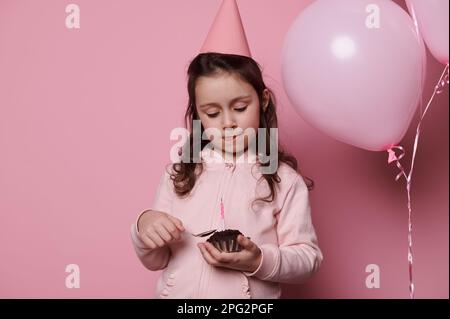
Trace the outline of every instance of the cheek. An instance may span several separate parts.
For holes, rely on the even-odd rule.
[[[203,125],[204,129],[206,129],[210,128],[215,127],[214,123],[214,119],[212,119],[205,115],[199,115],[200,120],[202,125]]]
[[[253,129],[257,130],[259,126],[259,109],[255,106],[256,107],[249,108],[247,112],[245,114],[241,119],[239,126],[244,129],[251,128],[255,128]]]

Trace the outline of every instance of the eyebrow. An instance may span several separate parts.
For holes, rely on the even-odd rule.
[[[236,103],[234,102],[244,99],[249,98],[252,96],[250,95],[243,95],[245,96],[240,96],[232,99],[230,104]],[[199,107],[199,108],[203,108],[207,106],[219,105],[216,103],[207,103],[205,104],[204,104],[200,106]]]

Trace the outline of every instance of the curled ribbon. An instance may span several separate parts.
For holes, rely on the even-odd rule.
[[[435,87],[435,91],[437,95],[438,94],[442,93],[445,88],[445,86],[449,84],[449,65],[448,63],[444,71],[444,73],[446,75],[443,76]]]
[[[410,298],[413,299],[414,297],[413,268],[412,232],[412,219],[411,198],[410,194],[413,169],[420,136],[420,130],[422,122],[434,98],[437,94],[441,94],[449,83],[449,64],[447,64],[444,69],[438,82],[435,87],[432,95],[428,102],[426,107],[422,114],[421,114],[419,122],[417,126],[412,155],[411,166],[408,175],[399,161],[404,157],[405,153],[403,146],[393,146],[387,150],[388,154],[388,164],[395,162],[399,172],[394,180],[397,181],[403,176],[406,182],[406,187],[408,199],[407,205],[408,209],[408,254],[409,276],[409,286]],[[399,155],[396,154],[395,149],[400,151]]]
[[[399,180],[402,175],[406,181],[406,186],[408,199],[407,203],[408,211],[408,253],[407,257],[408,261],[409,277],[409,288],[410,298],[413,299],[414,297],[413,269],[413,261],[412,238],[412,218],[411,199],[410,192],[411,186],[412,166],[410,173],[407,175],[403,167],[399,161],[404,157],[405,153],[403,147],[399,146],[392,146],[388,151],[389,156],[388,163],[391,163],[395,161],[400,173],[396,176],[395,181]],[[394,150],[396,149],[401,151],[400,155],[397,156]],[[416,151],[416,147],[414,151]]]
[[[396,161],[396,164],[400,171],[397,176],[396,175],[395,181],[399,181],[398,180],[402,175],[406,178],[407,178],[405,172],[405,171],[400,162],[400,160],[404,157],[405,153],[404,148],[401,146],[394,146],[390,148],[392,149],[387,150],[389,155],[388,161],[388,165],[389,164],[394,161]],[[394,150],[395,149],[397,149],[401,151],[400,155],[397,156]]]

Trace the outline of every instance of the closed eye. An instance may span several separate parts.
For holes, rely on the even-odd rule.
[[[210,118],[216,118],[219,114],[219,112],[215,112],[217,113],[209,113],[211,114],[207,113],[205,114]]]
[[[244,112],[247,108],[247,106],[240,108],[235,108],[235,111],[240,112]]]

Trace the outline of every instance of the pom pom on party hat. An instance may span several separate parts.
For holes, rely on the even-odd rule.
[[[218,53],[242,55],[243,56],[252,57],[243,26],[236,0],[223,0],[222,4],[217,14],[205,41],[199,53],[215,52]]]

